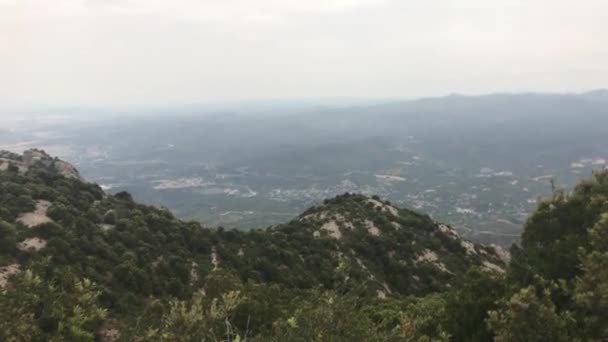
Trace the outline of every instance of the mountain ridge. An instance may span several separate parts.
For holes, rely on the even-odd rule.
[[[556,188],[551,198],[543,198],[525,225],[520,244],[511,246],[511,260],[497,248],[474,244],[460,237],[451,226],[439,223],[424,214],[394,206],[378,197],[347,193],[328,199],[290,221],[277,226],[246,231],[207,228],[195,221],[178,220],[168,209],[138,204],[127,191],[108,195],[97,185],[63,175],[53,162],[35,162],[23,169],[13,165],[0,172],[0,340],[13,341],[260,341],[546,341],[599,341],[607,339],[606,300],[608,253],[608,171],[596,171],[591,178],[581,181],[570,194]],[[22,156],[10,155],[20,162]]]
[[[14,153],[9,151],[0,150],[0,169],[5,171],[11,168],[15,168],[20,172],[24,173],[34,166],[38,166],[43,168],[52,173],[59,174],[67,178],[73,178],[84,181],[77,170],[73,165],[58,158],[54,158],[49,155],[43,150],[32,148],[25,151],[21,154]]]
[[[327,274],[320,276],[306,270],[308,287],[317,284],[331,288],[337,285],[336,281],[360,279],[364,283],[363,273],[370,282],[368,289],[382,297],[394,293],[422,293],[450,286],[449,279],[455,279],[470,266],[474,264],[489,272],[503,273],[505,260],[501,260],[496,247],[484,247],[463,239],[451,227],[435,222],[426,215],[395,207],[379,198],[347,193],[325,201],[322,205],[310,208],[292,221],[270,228],[245,232],[217,230],[205,228],[194,222],[188,223],[177,219],[166,209],[139,205],[125,192],[109,196],[97,185],[83,182],[75,168],[68,163],[49,156],[42,150],[29,150],[22,156],[1,152],[6,164],[8,159],[18,165],[11,177],[41,177],[38,186],[49,182],[43,179],[50,175],[64,186],[79,188],[85,186],[85,201],[76,204],[64,198],[48,195],[28,197],[26,211],[13,209],[11,214],[5,214],[2,219],[9,224],[16,226],[21,235],[15,243],[20,253],[43,253],[52,246],[54,236],[47,231],[64,229],[72,221],[69,206],[81,206],[80,210],[88,212],[89,225],[99,230],[94,234],[104,238],[116,232],[136,229],[129,220],[134,211],[150,211],[154,217],[165,216],[166,224],[193,225],[215,237],[217,243],[206,242],[208,255],[207,268],[247,269],[239,273],[244,281],[275,282],[298,287],[303,285],[282,274],[282,269],[315,269],[310,260],[322,255],[326,260],[317,261],[350,268],[352,273],[338,280]],[[263,271],[260,263],[250,262],[252,255],[270,253],[269,249],[251,242],[260,237],[269,238],[277,247],[284,248],[283,243],[288,244],[297,257],[291,256],[280,265],[275,265]],[[194,255],[184,263],[204,264]],[[326,246],[312,252],[304,248],[310,245]],[[369,255],[368,244],[382,246]],[[164,257],[161,252],[154,261],[148,258],[147,263],[153,264]],[[301,244],[293,246],[293,240],[299,240]],[[10,271],[14,272],[17,265],[12,264]],[[408,274],[410,278],[405,280],[403,274]],[[376,256],[385,261],[379,263]],[[7,167],[5,175],[11,174]],[[51,257],[57,256],[50,252]]]

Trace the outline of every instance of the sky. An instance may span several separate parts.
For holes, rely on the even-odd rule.
[[[608,87],[608,1],[602,0],[114,0],[0,0],[0,106],[149,106],[236,100],[314,98],[372,98],[436,96],[452,93],[473,94],[528,91],[547,92],[575,92]]]

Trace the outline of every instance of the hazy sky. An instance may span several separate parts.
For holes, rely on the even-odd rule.
[[[160,0],[0,0],[0,104],[5,105],[150,105],[222,100],[331,97],[411,97],[452,93],[484,93],[498,91],[577,91],[608,86],[608,0]]]

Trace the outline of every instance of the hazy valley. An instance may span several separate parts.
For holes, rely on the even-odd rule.
[[[39,119],[7,121],[5,132],[0,137],[0,147],[19,152],[28,147],[38,147],[73,162],[85,177],[111,192],[127,190],[142,202],[169,207],[181,218],[201,220],[204,224],[247,229],[278,224],[294,217],[308,206],[345,192],[354,192],[383,196],[398,205],[428,213],[439,220],[452,223],[464,236],[477,241],[507,245],[518,238],[523,223],[536,205],[537,197],[550,194],[552,179],[557,187],[569,188],[579,179],[607,166],[608,156],[608,123],[606,90],[577,94],[501,94],[476,97],[454,96],[409,101],[362,104],[245,104],[238,106],[194,106],[167,109],[168,116],[163,111],[122,114],[118,116],[72,119],[69,113],[59,117],[43,113]]]

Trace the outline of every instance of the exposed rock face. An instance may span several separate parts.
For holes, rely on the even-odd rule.
[[[18,264],[11,264],[9,265],[4,267],[0,267],[0,288],[2,288],[6,286],[9,277],[20,272],[20,265]]]
[[[434,262],[438,261],[438,257],[436,253],[431,251],[427,249],[425,249],[422,254],[419,255],[416,260],[418,262]]]
[[[494,244],[493,244],[489,246],[494,249],[495,252],[500,258],[504,263],[509,263],[511,259],[511,255],[509,251],[501,247]]]
[[[416,259],[416,263],[425,263],[423,262],[429,263],[433,265],[443,272],[450,273],[450,272],[447,268],[443,263],[439,261],[439,258],[437,254],[431,250],[425,249],[422,254],[418,255]]]
[[[218,269],[220,264],[220,261],[219,256],[217,251],[217,247],[213,246],[212,248],[211,257],[211,264],[213,265],[213,269],[214,271]]]
[[[482,270],[486,271],[486,272],[503,274],[506,272],[504,268],[488,261],[484,261],[482,265]]]
[[[37,251],[42,249],[46,247],[47,243],[47,241],[43,239],[36,237],[32,238],[29,238],[17,244],[17,248],[20,250],[24,251],[28,251],[32,250]]]
[[[120,338],[120,331],[110,323],[106,322],[101,326],[97,332],[97,340],[104,342],[114,342],[119,340]]]
[[[198,263],[194,262],[191,262],[190,277],[190,283],[192,284],[196,283],[199,279],[200,278],[197,269],[199,267]]]
[[[342,234],[338,225],[337,222],[332,220],[324,224],[321,228],[323,230],[327,231],[330,235],[332,237],[336,239],[341,239],[342,235]]]
[[[49,201],[39,200],[36,204],[36,208],[33,212],[21,214],[17,220],[17,221],[23,224],[29,228],[35,227],[35,226],[52,221],[47,215],[47,211],[51,204]]]
[[[11,164],[16,167],[21,172],[26,172],[33,166],[38,165],[64,176],[68,178],[74,178],[79,180],[83,180],[74,166],[57,158],[52,157],[42,150],[36,149],[25,150],[22,155],[21,155],[6,151],[0,151],[0,170],[7,170]]]
[[[373,221],[367,220],[365,220],[365,224],[367,228],[369,234],[374,235],[372,236],[377,236],[381,235],[381,232],[379,228],[375,225]]]
[[[367,202],[373,204],[375,208],[380,208],[381,211],[390,213],[394,216],[399,216],[398,209],[393,206],[382,202],[373,198],[369,198]]]
[[[470,267],[477,267],[484,271],[499,274],[504,273],[504,262],[492,247],[479,245],[465,239],[451,226],[437,222],[428,216],[407,209],[394,207],[390,202],[360,194],[345,194],[325,201],[321,204],[311,208],[290,223],[299,230],[303,230],[317,239],[329,238],[337,252],[335,257],[340,273],[347,269],[358,269],[366,278],[370,285],[381,299],[391,294],[390,289],[398,289],[397,292],[417,291],[424,289],[429,279],[441,279],[442,286],[448,287],[458,282]],[[390,260],[390,264],[411,274],[412,281],[407,283],[407,290],[403,289],[402,283],[394,281],[395,277],[392,270],[388,271],[374,258],[362,252],[362,248],[372,248],[376,245],[385,246],[377,250],[377,255]],[[349,275],[350,279],[361,276],[357,273]]]
[[[4,171],[8,170],[9,166],[13,165],[13,166],[17,167],[20,172],[24,172],[28,169],[23,164],[23,160],[22,156],[11,152],[5,151],[0,151],[0,171]]]
[[[98,226],[104,231],[109,231],[115,228],[115,226],[114,225],[106,224],[99,224]]]

